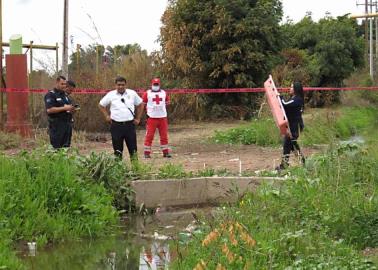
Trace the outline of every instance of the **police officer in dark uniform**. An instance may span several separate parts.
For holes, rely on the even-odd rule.
[[[304,94],[302,84],[297,81],[292,84],[289,92],[291,96],[289,100],[285,101],[282,96],[280,96],[282,104],[284,108],[289,124],[291,134],[285,135],[283,142],[283,155],[281,163],[276,169],[279,170],[285,169],[288,166],[290,154],[292,151],[296,151],[301,160],[304,165],[305,159],[302,153],[299,145],[297,141],[301,131],[304,129],[304,125],[302,115],[304,107]]]
[[[64,147],[70,147],[72,134],[72,114],[76,108],[72,104],[71,100],[65,91],[66,87],[66,78],[63,76],[59,76],[56,80],[56,84],[55,88],[47,93],[44,98],[46,110],[48,116],[49,130],[50,142],[54,149],[58,149]]]

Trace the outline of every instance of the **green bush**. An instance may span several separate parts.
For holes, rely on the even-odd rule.
[[[263,146],[274,145],[279,144],[280,140],[279,134],[275,125],[273,119],[265,119],[261,120],[253,120],[250,124],[240,127],[224,131],[216,131],[214,135],[211,140],[217,143],[232,144],[242,144],[246,145],[255,144]]]
[[[81,178],[104,186],[108,192],[112,195],[113,201],[113,205],[118,209],[126,210],[132,208],[133,191],[130,185],[131,180],[133,179],[134,173],[131,168],[128,168],[124,162],[113,155],[112,154],[102,153],[97,154],[92,152],[91,154],[86,157],[79,158],[79,174]]]

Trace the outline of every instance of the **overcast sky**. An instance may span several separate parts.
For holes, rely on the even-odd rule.
[[[78,43],[84,46],[95,43],[107,45],[138,43],[149,52],[160,48],[156,41],[159,35],[160,19],[167,5],[168,0],[70,0],[69,5],[69,11],[70,19],[69,23],[70,51],[74,49]],[[63,22],[63,6],[64,0],[3,0],[3,41],[9,41],[10,36],[14,34],[22,34],[24,43],[28,43],[32,39],[35,44],[54,45],[58,41],[61,45],[63,34],[62,26]],[[343,15],[347,13],[358,14],[363,13],[364,9],[362,6],[356,7],[356,0],[283,0],[284,19],[288,16],[295,21],[301,20],[307,11],[311,11],[315,20],[323,17],[327,11],[333,16]],[[359,0],[361,4],[364,0]]]

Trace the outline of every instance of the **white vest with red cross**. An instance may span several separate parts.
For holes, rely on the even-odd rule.
[[[147,115],[152,118],[162,118],[167,117],[167,113],[166,106],[169,102],[169,100],[168,96],[164,90],[156,91],[156,92],[149,90],[143,94],[143,101],[146,105],[147,111]]]

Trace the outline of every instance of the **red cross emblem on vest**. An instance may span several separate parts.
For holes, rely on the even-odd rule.
[[[163,100],[163,99],[159,97],[160,96],[156,94],[155,96],[156,97],[151,100],[153,101],[158,105],[161,103],[159,102]]]

